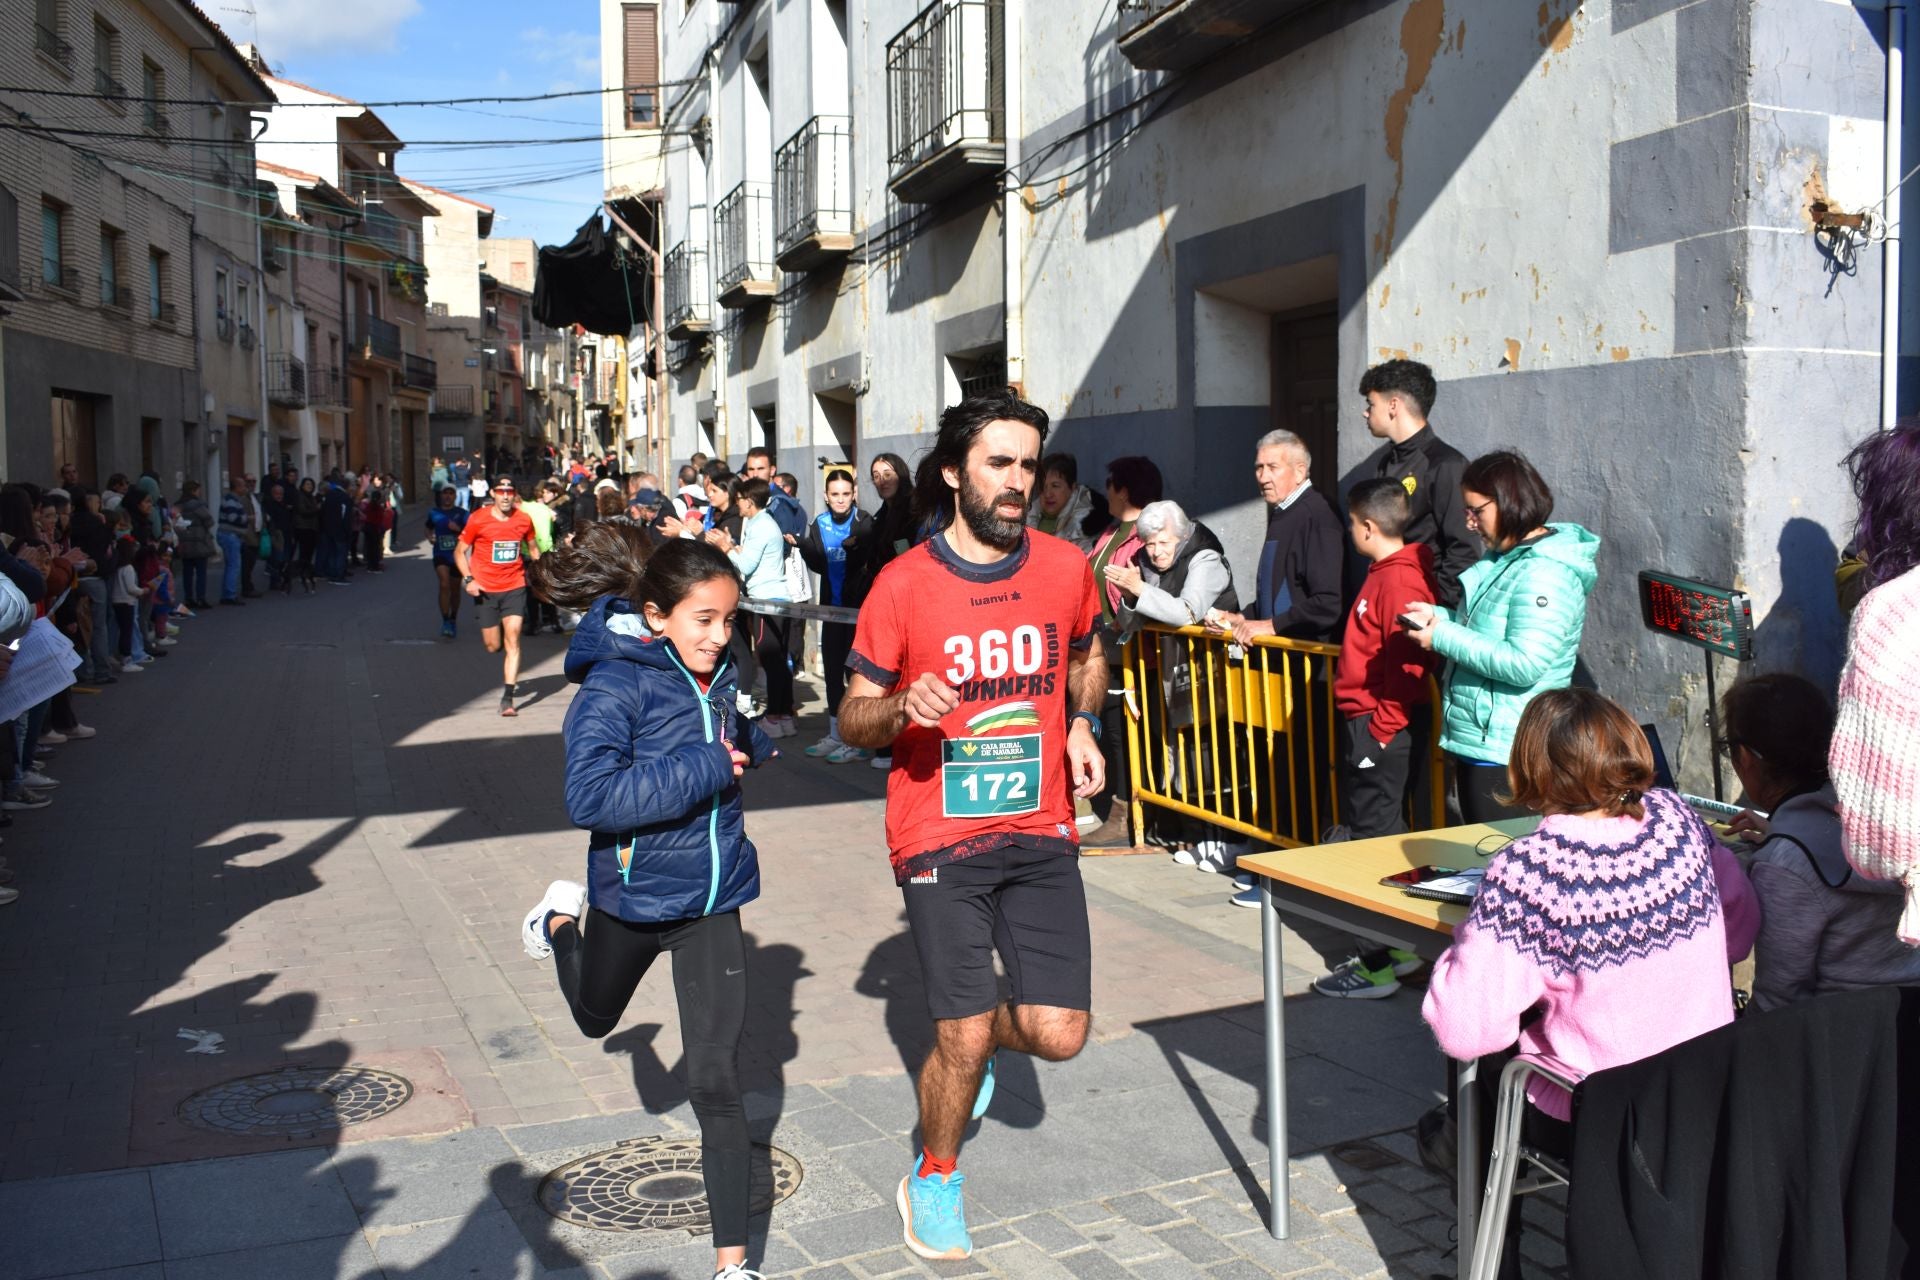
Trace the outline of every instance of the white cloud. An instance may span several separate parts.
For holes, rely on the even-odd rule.
[[[281,62],[313,55],[348,52],[385,52],[394,50],[399,27],[421,10],[420,0],[252,0],[257,11],[258,42],[263,53],[277,67]],[[237,40],[251,39],[253,24],[244,13],[224,13],[223,27]]]
[[[568,31],[554,32],[542,27],[525,29],[519,34],[518,51],[528,63],[543,69],[551,79],[545,92],[568,92],[598,87],[601,80],[599,38],[596,32]]]

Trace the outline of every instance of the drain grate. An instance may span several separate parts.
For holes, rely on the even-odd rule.
[[[704,1188],[699,1139],[656,1136],[631,1140],[560,1167],[545,1176],[538,1191],[539,1204],[553,1217],[580,1227],[613,1232],[685,1232],[697,1235],[710,1231],[710,1216]],[[752,1158],[751,1213],[764,1213],[796,1192],[804,1177],[799,1159],[777,1147],[755,1145]]]
[[[178,1113],[182,1121],[200,1128],[250,1136],[310,1138],[383,1116],[405,1104],[412,1097],[412,1083],[393,1073],[361,1067],[329,1068],[293,1068],[235,1079],[192,1095],[180,1105]]]

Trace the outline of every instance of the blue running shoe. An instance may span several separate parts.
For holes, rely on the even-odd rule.
[[[995,1062],[998,1055],[990,1055],[985,1067],[982,1079],[971,1109],[971,1120],[980,1120],[986,1112],[993,1096],[995,1087]]]
[[[920,1177],[916,1161],[915,1170],[902,1180],[897,1195],[897,1206],[903,1220],[903,1239],[907,1247],[918,1256],[932,1260],[958,1260],[971,1256],[972,1246],[965,1222],[962,1195],[963,1176],[956,1172],[951,1175]]]
[[[443,619],[441,630],[441,636],[444,638],[453,638],[455,634],[454,629],[454,625],[451,619]]]

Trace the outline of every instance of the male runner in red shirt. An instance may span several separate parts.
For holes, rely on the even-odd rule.
[[[531,517],[516,508],[517,495],[513,478],[503,475],[495,478],[492,489],[493,504],[472,513],[460,535],[454,555],[466,592],[476,600],[483,641],[487,652],[500,652],[504,646],[504,684],[499,713],[509,718],[518,714],[513,702],[520,662],[520,637],[526,610],[526,578],[523,558],[539,559]]]
[[[964,1128],[992,1096],[991,1056],[1001,1047],[1058,1062],[1078,1054],[1087,1036],[1090,1002],[1090,943],[1073,800],[1099,792],[1103,781],[1099,714],[1108,673],[1094,628],[1100,609],[1090,566],[1070,543],[1026,529],[1025,516],[1037,475],[1049,415],[1008,391],[970,398],[944,411],[932,456],[921,466],[921,499],[940,513],[937,535],[893,560],[877,578],[860,612],[840,719],[841,738],[852,746],[893,748],[886,814],[888,843],[922,968],[937,1036],[918,1083],[924,1153],[897,1193],[907,1246],[925,1258],[961,1258],[971,1253],[955,1165]],[[1012,983],[1011,1000],[1001,1005],[992,957],[996,948]]]

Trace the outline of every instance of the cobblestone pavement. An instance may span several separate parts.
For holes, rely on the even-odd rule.
[[[23,897],[0,914],[0,1277],[701,1277],[712,1254],[693,1236],[592,1231],[558,1222],[535,1203],[539,1179],[565,1161],[640,1135],[691,1133],[670,983],[651,977],[607,1041],[579,1037],[545,967],[520,953],[517,921],[550,877],[578,874],[583,843],[560,809],[563,638],[531,637],[518,720],[494,715],[499,667],[471,634],[439,643],[426,563],[414,553],[344,588],[209,612],[157,668],[76,700],[100,737],[59,747],[48,770],[64,781],[53,808],[18,815],[5,844]],[[805,759],[799,738],[785,760],[749,778],[749,827],[763,853],[765,896],[745,912],[753,999],[742,1062],[756,1136],[795,1155],[805,1170],[799,1190],[759,1223],[754,1259],[769,1274],[874,1280],[894,1275],[1320,1277],[1451,1275],[1451,1192],[1417,1165],[1408,1129],[1435,1097],[1443,1070],[1410,994],[1357,1005],[1318,1000],[1303,988],[1338,941],[1288,933],[1292,1238],[1266,1236],[1257,913],[1226,906],[1226,885],[1151,855],[1086,860],[1095,949],[1096,1040],[1072,1063],[1002,1062],[999,1098],[962,1153],[977,1253],[967,1264],[920,1263],[901,1247],[892,1193],[913,1155],[911,1077],[927,1043],[918,969],[882,853],[879,772]],[[180,1119],[193,1093],[254,1071],[351,1065],[390,1071],[413,1083],[411,1101],[369,1123],[305,1139],[205,1131]],[[1529,1275],[1558,1275],[1560,1215],[1530,1204]],[[180,1031],[219,1032],[224,1052],[199,1055]]]

